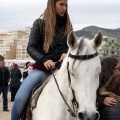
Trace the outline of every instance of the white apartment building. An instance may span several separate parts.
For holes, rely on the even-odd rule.
[[[0,55],[3,55],[7,61],[7,59],[26,60],[31,60],[31,58],[28,54],[26,50],[27,48],[27,44],[28,42],[31,29],[31,27],[27,27],[23,30],[12,30],[5,33],[0,33]],[[120,57],[120,45],[118,44],[117,43],[117,39],[115,38],[104,36],[103,35],[103,40],[102,44],[98,49],[98,50],[100,57],[104,57],[108,56],[115,55],[119,57]]]
[[[27,59],[31,59],[29,55],[28,55],[26,51],[28,39],[29,39],[29,35],[30,33],[31,27],[26,27],[25,30],[12,30],[5,33],[0,33],[0,55],[3,55],[7,61],[7,59],[17,59],[19,60],[20,59],[24,60]]]
[[[103,36],[103,40],[102,44],[98,49],[100,57],[114,56],[114,55],[118,57],[120,57],[120,46],[117,42],[117,39],[112,37]]]
[[[25,33],[24,37],[23,35],[22,38],[21,37],[18,43],[17,41],[16,50],[16,59],[19,60],[31,60],[31,57],[28,55],[27,50],[26,52],[28,42],[31,29],[31,27],[26,27],[24,31]]]

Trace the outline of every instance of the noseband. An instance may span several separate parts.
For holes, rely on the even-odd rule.
[[[96,53],[88,55],[73,55],[70,53],[69,52],[69,57],[73,58],[74,59],[85,60],[93,58],[97,56],[98,54],[97,50]]]

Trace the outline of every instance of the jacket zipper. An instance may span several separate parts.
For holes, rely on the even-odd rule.
[[[55,61],[58,62],[56,61],[57,53],[57,48],[55,44],[56,49],[55,54],[56,52],[55,57]]]

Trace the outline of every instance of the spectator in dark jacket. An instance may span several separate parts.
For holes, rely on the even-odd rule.
[[[6,67],[5,66],[4,60],[0,60],[0,94],[2,91],[3,97],[3,111],[9,111],[8,108],[8,97],[7,99],[8,93],[8,84],[10,77],[10,73],[8,68]]]
[[[13,64],[11,69],[11,73],[10,77],[11,79],[10,83],[11,97],[11,101],[14,101],[15,96],[21,84],[21,81],[20,80],[22,76],[21,72],[17,64]]]
[[[104,120],[120,120],[120,74],[114,74],[110,79],[100,90],[100,94],[105,96],[109,96],[112,97],[118,101],[118,103],[111,107],[112,106],[104,106],[104,109],[102,111],[102,116]]]
[[[114,57],[108,57],[104,59],[103,59],[102,63],[101,61],[102,69],[100,76],[100,82],[99,89],[100,89],[107,83],[113,74],[119,74],[120,72],[120,67],[118,59]],[[98,95],[97,99],[98,103],[98,109],[100,113],[101,118],[99,119],[102,120],[110,120],[108,119],[104,119],[103,114],[104,114],[103,110],[107,108],[114,109],[113,107],[120,106],[117,100],[117,99],[114,98],[114,97],[107,95],[101,95],[99,94],[99,90],[98,91]],[[111,114],[111,115],[113,114],[112,111],[107,111],[106,109],[107,114]],[[116,120],[118,120],[117,118]]]
[[[26,77],[28,76],[28,70],[27,70],[28,68],[31,65],[31,62],[26,62],[24,70],[23,70],[23,80],[25,80]],[[26,71],[27,70],[27,71]]]

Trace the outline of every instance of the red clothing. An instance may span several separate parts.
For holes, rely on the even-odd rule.
[[[33,69],[37,69],[45,72],[50,72],[50,70],[48,70],[43,66],[41,66],[36,64],[32,64]]]

